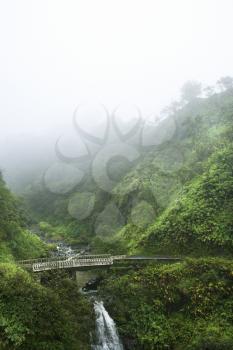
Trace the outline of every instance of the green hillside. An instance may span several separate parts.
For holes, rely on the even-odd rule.
[[[201,255],[205,253],[222,254],[232,253],[233,222],[232,218],[233,198],[233,145],[232,140],[233,96],[227,92],[207,99],[194,101],[182,110],[171,116],[177,120],[177,134],[160,150],[150,150],[133,170],[127,174],[123,181],[116,187],[115,193],[134,184],[134,191],[130,192],[127,197],[120,197],[118,201],[122,210],[126,210],[128,214],[128,223],[117,235],[118,239],[123,240],[131,252],[141,250],[160,253],[194,254]],[[134,199],[148,203],[154,208],[155,215],[152,223],[144,226],[143,215],[138,214],[143,223],[135,226],[131,213]],[[176,154],[182,154],[182,163],[179,164],[174,156],[174,149]],[[143,209],[139,207],[139,211]]]
[[[42,221],[41,228],[47,238],[64,239],[71,243],[91,243],[94,251],[99,252],[107,250],[121,252],[168,253],[201,255],[205,253],[212,254],[232,254],[232,221],[231,216],[232,204],[232,136],[233,95],[231,87],[222,92],[214,94],[206,98],[193,98],[177,108],[169,108],[162,132],[169,132],[169,125],[174,124],[175,129],[170,138],[154,146],[147,146],[140,149],[141,156],[121,178],[111,194],[105,192],[96,185],[90,174],[86,177],[85,181],[75,187],[72,191],[62,195],[51,193],[42,183],[30,188],[25,195],[28,205],[37,221]],[[92,193],[95,197],[95,206],[90,216],[83,220],[74,219],[68,212],[68,204],[73,195],[85,193]],[[118,211],[122,217],[125,225],[119,224]]]
[[[108,274],[100,289],[106,303],[117,324],[127,350],[155,350],[159,349],[192,350],[233,350],[232,288],[233,276],[232,254],[233,250],[233,124],[233,95],[231,89],[220,94],[216,94],[207,99],[196,99],[171,116],[177,120],[177,134],[159,150],[152,149],[147,152],[142,159],[125,177],[121,183],[115,188],[116,200],[121,209],[127,212],[128,223],[114,235],[115,249],[123,246],[126,252],[148,255],[155,254],[184,256],[184,261],[171,265],[151,265],[145,268],[137,266],[137,271],[129,271],[120,276],[116,274]],[[149,216],[152,222],[146,221],[148,204],[154,209],[153,217]],[[183,154],[181,165],[174,156],[174,149],[176,154]],[[122,188],[129,194],[124,197],[118,196]],[[129,186],[134,186],[134,191],[126,191]],[[196,257],[191,259],[186,256]]]
[[[80,294],[74,281],[70,280],[69,276],[63,273],[43,275],[42,285],[37,281],[36,277],[16,266],[14,260],[45,256],[49,248],[39,237],[31,233],[26,227],[28,223],[20,203],[7,188],[1,176],[0,181],[0,293],[0,350],[54,350],[89,349],[89,331],[93,327],[92,318],[92,311],[89,303]]]
[[[101,275],[103,279],[99,291],[116,323],[122,336],[126,350],[231,350],[233,346],[232,292],[233,270],[232,262],[233,244],[233,132],[233,94],[231,87],[207,98],[192,98],[176,108],[171,108],[163,124],[164,130],[159,130],[156,135],[170,132],[169,125],[175,125],[171,136],[158,144],[140,147],[140,157],[127,169],[118,161],[119,175],[118,182],[111,193],[105,192],[98,187],[89,173],[81,183],[65,194],[55,194],[48,190],[43,181],[29,186],[22,199],[15,198],[0,177],[0,350],[65,350],[90,350],[90,333],[94,327],[94,318],[91,303],[79,293],[76,283],[65,273],[44,273],[41,285],[34,276],[16,266],[14,260],[48,255],[49,246],[31,231],[32,225],[47,240],[89,244],[93,253],[159,254],[184,256],[183,261],[170,265],[129,266],[124,269],[111,269]],[[79,199],[77,209],[85,202],[84,192],[95,196],[94,206],[90,215],[83,220],[72,217],[68,209],[70,201],[77,194]]]
[[[25,259],[31,257],[37,257],[41,256],[46,255],[47,247],[37,236],[33,234],[27,229],[26,224],[27,220],[19,200],[12,194],[6,186],[0,173],[0,261],[6,261],[11,260],[15,258],[20,259]]]

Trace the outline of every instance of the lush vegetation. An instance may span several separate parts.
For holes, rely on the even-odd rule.
[[[141,151],[141,156],[125,175],[121,177],[112,194],[107,193],[97,187],[90,174],[70,192],[63,194],[52,193],[41,183],[31,187],[25,194],[26,201],[36,221],[41,221],[40,227],[44,236],[48,239],[58,240],[62,238],[70,243],[91,243],[96,252],[98,247],[99,251],[117,251],[168,253],[201,255],[206,254],[232,254],[232,225],[231,214],[233,205],[232,200],[232,134],[233,92],[229,79],[223,79],[218,82],[223,92],[213,93],[213,89],[208,88],[208,97],[200,99],[200,85],[191,82],[183,88],[181,102],[172,104],[167,110],[167,121],[160,126],[172,134],[158,145],[145,147]],[[68,204],[74,193],[82,193],[89,192],[95,196],[95,206],[90,216],[83,220],[74,219],[68,211]],[[124,222],[122,230],[113,224],[117,219],[112,213],[108,214],[107,209],[114,205],[122,215]],[[95,224],[104,219],[100,228]],[[105,236],[105,232],[112,233]],[[160,136],[155,133],[155,138]]]
[[[175,264],[128,268],[112,270],[106,274],[100,290],[106,304],[117,323],[127,349],[144,350],[168,349],[175,350],[233,350],[233,265],[232,261],[233,245],[233,122],[233,79],[226,77],[218,82],[222,92],[214,93],[212,88],[207,89],[208,97],[202,98],[200,83],[188,82],[182,90],[182,101],[174,103],[166,110],[167,116],[164,126],[168,130],[173,125],[170,137],[157,145],[145,147],[141,150],[141,157],[127,169],[118,162],[113,173],[120,173],[117,184],[111,194],[99,189],[90,174],[72,190],[64,194],[51,193],[42,182],[29,186],[24,195],[26,206],[9,191],[0,176],[0,349],[47,350],[90,349],[89,333],[93,326],[93,317],[89,302],[80,295],[74,282],[64,274],[44,274],[40,285],[29,273],[16,267],[14,260],[47,255],[50,248],[39,237],[46,241],[57,241],[64,240],[71,244],[89,244],[93,253],[159,254],[184,256],[184,261]],[[94,206],[90,216],[82,220],[72,217],[68,211],[69,202],[73,195],[89,192],[95,196]]]
[[[233,147],[226,146],[214,153],[207,162],[206,171],[201,175],[195,178],[190,184],[185,187],[180,196],[173,205],[166,210],[156,224],[149,229],[149,237],[146,244],[150,243],[155,246],[160,245],[160,250],[170,248],[170,251],[175,249],[179,253],[188,254],[196,251],[199,255],[213,252],[216,254],[232,254],[233,248],[233,236],[232,238],[233,226],[232,214],[233,206],[233,171],[232,167],[233,161]]]
[[[121,209],[127,212],[128,221],[126,226],[115,235],[114,245],[126,247],[127,251],[132,253],[176,255],[183,256],[191,255],[197,257],[172,265],[149,266],[136,272],[129,271],[128,274],[108,276],[105,280],[100,289],[110,311],[117,323],[127,349],[150,350],[154,349],[201,350],[233,349],[232,291],[233,287],[232,241],[233,235],[233,138],[233,96],[232,87],[219,94],[215,94],[207,99],[196,99],[189,102],[182,109],[171,112],[177,123],[177,134],[159,150],[149,150],[142,159],[124,178],[115,189],[117,203]],[[136,225],[131,215],[135,198],[150,204],[154,209],[153,223]],[[182,162],[174,161],[174,148],[177,154],[182,154]],[[133,191],[126,191],[127,196],[117,196],[121,192],[133,185]],[[143,212],[141,207],[137,217]]]
[[[229,350],[233,348],[233,264],[231,260],[213,258],[191,259],[172,265],[154,265],[120,277],[110,276],[108,280],[103,283],[101,290],[107,306],[116,321],[127,348],[131,350],[155,350],[159,349],[190,350]]]
[[[202,256],[204,254],[232,255],[232,242],[233,222],[232,218],[233,198],[233,157],[232,127],[233,97],[232,93],[225,92],[207,99],[191,102],[173,116],[177,121],[177,135],[159,151],[154,150],[145,155],[142,161],[130,172],[126,176],[116,189],[134,185],[136,189],[124,198],[117,198],[120,207],[128,213],[128,223],[121,231],[117,233],[116,238],[125,243],[129,251],[133,252],[138,251],[158,253],[189,254]],[[135,225],[131,213],[135,197],[144,200],[152,206],[155,212],[153,220],[146,226]],[[174,162],[175,154],[182,155],[182,163]]]
[[[41,257],[47,254],[49,247],[41,241],[39,237],[27,230],[27,222],[19,200],[15,198],[7,188],[1,177],[0,182],[0,257],[0,350],[13,350],[17,349],[28,350],[54,350],[89,349],[89,333],[93,326],[93,320],[92,309],[89,302],[79,294],[76,283],[64,274],[55,274],[49,273],[43,276],[42,284],[33,276],[15,265],[15,259],[23,259]]]
[[[43,277],[42,285],[33,279],[31,275],[12,264],[0,264],[0,349],[12,350],[16,349],[29,350],[54,350],[89,349],[89,332],[92,320],[92,311],[88,302],[80,296],[75,283],[66,276],[56,274]]]
[[[19,200],[15,198],[6,186],[0,174],[0,242],[0,257],[1,261],[7,261],[15,259],[13,258],[22,259],[30,258],[46,255],[48,248],[37,236],[29,231],[26,226],[27,220],[26,222],[25,214],[24,210],[23,210]]]

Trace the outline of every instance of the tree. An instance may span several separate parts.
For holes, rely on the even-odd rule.
[[[173,101],[173,102],[162,110],[161,113],[162,116],[167,116],[176,114],[182,107],[182,103],[177,101]]]
[[[187,103],[188,103],[200,96],[202,92],[202,88],[201,83],[200,83],[196,81],[187,81],[183,86],[181,90],[182,100]]]
[[[208,86],[204,88],[204,91],[205,95],[207,98],[213,96],[215,92],[215,87],[213,86]]]
[[[228,90],[233,89],[233,77],[227,76],[220,78],[217,82],[217,84],[219,87],[221,91],[225,91]]]

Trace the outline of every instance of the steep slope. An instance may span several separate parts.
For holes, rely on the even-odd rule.
[[[171,111],[162,125],[152,136],[152,144],[145,142],[144,147],[140,148],[140,158],[135,161],[128,172],[119,180],[111,194],[100,189],[90,174],[83,181],[70,191],[64,194],[51,193],[44,185],[43,181],[30,189],[25,195],[29,206],[35,216],[36,220],[42,221],[41,228],[43,233],[47,238],[64,239],[71,243],[91,243],[94,251],[99,252],[135,252],[142,251],[146,252],[188,254],[217,253],[231,253],[232,249],[231,240],[232,224],[230,215],[232,206],[232,162],[231,158],[232,146],[232,132],[233,98],[232,88],[206,98],[198,98],[194,99],[182,107]],[[82,206],[83,194],[91,193],[95,198],[93,210],[86,218],[80,219],[71,216],[68,209],[70,201],[76,194],[79,199],[78,206]],[[166,132],[171,135],[168,139],[162,137]]]
[[[35,235],[28,231],[25,224],[26,220],[23,212],[20,208],[20,204],[18,200],[13,195],[6,186],[0,173],[0,257],[1,261],[12,260],[14,257],[20,259],[45,255],[47,249],[45,244]]]
[[[233,155],[233,146],[227,146],[222,149],[214,153],[207,162],[206,169],[202,175],[198,176],[185,187],[180,195],[176,200],[161,216],[153,226],[148,229],[145,245],[159,249],[161,251],[174,251],[185,254],[195,252],[200,255],[211,252],[220,254],[233,253],[233,221],[232,217],[233,203],[233,173],[232,169]]]
[[[25,214],[20,208],[20,203],[7,188],[1,176],[0,181],[0,350],[7,350],[62,350],[81,349],[86,350],[90,349],[89,331],[94,328],[91,305],[79,292],[76,283],[66,273],[60,272],[44,274],[42,283],[37,282],[36,276],[25,271],[15,265],[14,260],[21,259],[40,257],[46,254],[48,247],[38,237],[27,230]]]
[[[161,253],[201,254],[205,252],[223,254],[232,253],[233,224],[232,219],[233,197],[233,184],[232,177],[233,173],[232,162],[233,147],[232,140],[233,96],[226,93],[206,101],[200,102],[194,113],[190,116],[186,108],[175,116],[181,125],[177,128],[178,134],[160,151],[150,151],[133,171],[128,174],[119,186],[124,187],[131,186],[132,182],[137,184],[137,191],[129,192],[128,198],[118,198],[122,210],[128,210],[128,223],[117,236],[121,241],[121,238],[132,252],[139,250]],[[138,217],[142,217],[142,222],[135,222],[132,218],[132,207],[135,194],[140,199],[153,206],[154,210],[154,218],[146,226],[143,222],[142,208],[139,207]],[[174,163],[174,150],[183,156],[181,164]]]

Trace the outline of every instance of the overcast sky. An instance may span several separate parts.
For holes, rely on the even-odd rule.
[[[186,80],[199,80],[207,84],[213,84],[220,76],[233,75],[233,50],[232,45],[233,23],[232,19],[233,7],[233,0],[116,0],[39,0],[0,0],[0,137],[1,153],[6,150],[2,142],[8,142],[17,133],[21,135],[27,133],[40,135],[47,129],[55,129],[66,123],[70,123],[75,106],[81,102],[90,102],[94,101],[103,103],[110,109],[122,102],[135,103],[140,107],[145,115],[156,113],[178,96],[179,89]]]

